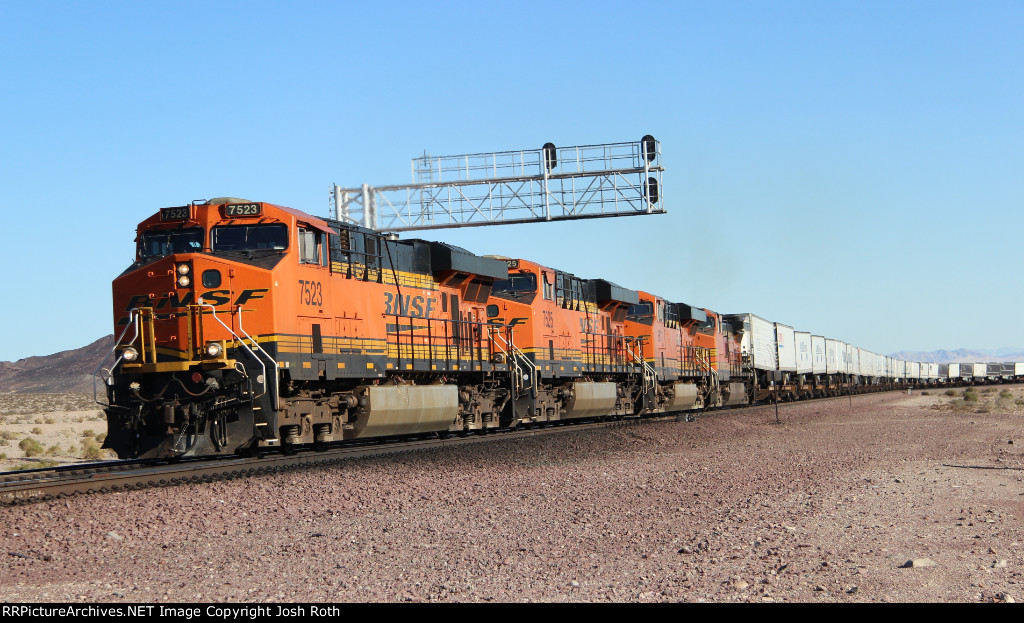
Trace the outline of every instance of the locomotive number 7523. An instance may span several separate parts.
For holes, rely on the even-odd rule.
[[[300,290],[300,304],[319,306],[323,305],[322,296],[322,287],[320,282],[304,280],[299,280]]]

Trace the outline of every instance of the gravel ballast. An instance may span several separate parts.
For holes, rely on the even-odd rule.
[[[0,509],[5,529],[0,536],[0,600],[6,602],[521,601],[580,602],[757,601],[1011,601],[1024,598],[1024,470],[1024,416],[1017,413],[963,413],[941,408],[950,398],[890,393],[780,405],[780,424],[771,406],[702,415],[696,422],[658,423],[512,439],[346,462],[340,465],[217,483],[88,496]]]

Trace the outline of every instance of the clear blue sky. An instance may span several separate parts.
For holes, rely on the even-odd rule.
[[[635,140],[650,132],[662,142],[666,215],[423,233],[480,252],[526,257],[588,277],[599,277],[726,313],[749,312],[878,352],[1024,346],[1021,239],[1024,219],[1024,2],[909,1],[701,2],[488,2],[39,2],[0,0],[0,184],[4,221],[0,361],[82,346],[111,331],[110,281],[132,261],[135,225],[161,207],[227,194],[327,214],[329,186],[409,182],[409,158],[422,153],[446,154]]]

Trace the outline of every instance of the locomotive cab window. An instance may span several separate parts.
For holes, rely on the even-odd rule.
[[[629,306],[627,313],[628,320],[639,322],[646,324],[652,324],[654,315],[653,305],[650,301],[642,300],[640,303]]]
[[[287,226],[283,224],[254,224],[252,225],[227,225],[214,227],[211,232],[211,247],[214,252],[235,251],[254,251],[258,250],[275,251],[284,251],[288,245],[288,237]]]
[[[715,332],[715,323],[712,317],[708,316],[706,320],[702,322],[697,325],[697,329],[701,334],[708,335],[713,335]]]
[[[203,246],[204,232],[202,228],[186,228],[182,229],[149,231],[141,234],[138,246],[138,257],[143,260],[155,257],[161,257],[177,253],[193,253],[202,251]]]
[[[508,279],[499,280],[494,282],[491,288],[491,295],[498,296],[504,298],[515,299],[530,294],[535,293],[537,289],[537,281],[535,273],[523,272],[522,273],[510,274]]]

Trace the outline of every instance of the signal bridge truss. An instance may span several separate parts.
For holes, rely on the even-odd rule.
[[[412,159],[413,184],[387,186],[333,187],[331,200],[333,217],[379,231],[405,231],[663,213],[661,144],[648,134],[639,141],[558,148],[550,143],[539,149],[435,157],[427,155]]]

